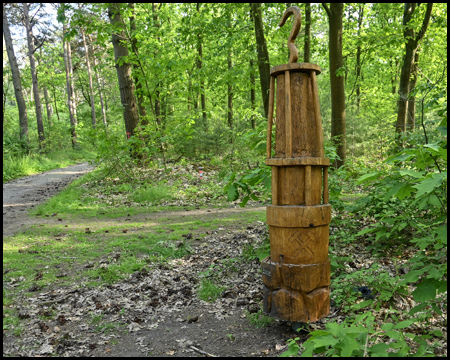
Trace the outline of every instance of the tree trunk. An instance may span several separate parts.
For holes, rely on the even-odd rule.
[[[253,18],[254,16],[255,31],[255,35],[257,47],[258,61],[259,70],[262,96],[264,106],[265,116],[268,117],[269,98],[270,76],[270,63],[264,33],[262,20],[261,3],[251,3]]]
[[[357,109],[358,113],[360,110],[360,103],[361,89],[360,85],[361,77],[361,45],[357,45],[356,64],[356,91]],[[363,16],[364,4],[359,4],[358,31],[358,37],[359,39],[361,33]]]
[[[197,69],[199,70],[200,82],[200,100],[202,111],[202,119],[204,128],[206,133],[208,130],[207,118],[206,109],[206,105],[205,84],[204,77],[201,71],[202,67],[203,55],[202,32],[200,28],[197,37],[198,35],[198,41],[197,45],[199,58],[197,64]],[[197,3],[197,12],[200,13],[200,5],[201,4]]]
[[[343,25],[342,23],[344,3],[331,3],[329,8],[326,4],[323,4],[329,18],[329,48],[330,70],[331,96],[332,107],[331,122],[331,136],[337,148],[337,153],[340,159],[336,161],[336,167],[338,168],[344,164],[346,159],[346,122],[345,99],[344,76],[337,76],[337,70],[343,67],[342,43]]]
[[[415,97],[414,95],[410,95],[408,101],[407,127],[407,131],[412,132],[414,131],[415,127],[415,114],[416,108]],[[413,92],[415,90],[417,79],[417,64],[419,60],[419,52],[416,52],[413,67],[412,74],[410,82],[410,92]]]
[[[228,125],[231,131],[230,142],[231,144],[233,141],[233,136],[232,132],[233,128],[233,94],[232,81],[231,77],[229,77],[227,91],[228,104],[227,110],[228,108],[227,113]],[[227,60],[228,66],[228,71],[230,72],[232,68],[232,57],[231,50],[228,54]]]
[[[408,100],[410,92],[410,82],[411,72],[413,69],[415,54],[420,43],[426,31],[430,19],[433,3],[427,3],[426,13],[420,30],[416,37],[414,29],[409,27],[411,20],[416,9],[416,3],[405,3],[404,9],[403,20],[405,44],[405,54],[401,72],[399,89],[398,114],[395,128],[396,132],[396,142],[399,147],[403,147],[403,141],[401,140],[401,136],[406,130],[408,107]]]
[[[107,126],[106,113],[103,98],[102,86],[101,84],[99,72],[96,68],[96,58],[94,52],[94,48],[92,45],[92,39],[91,34],[88,34],[89,40],[92,47],[92,57],[94,69],[94,71],[96,78],[98,86],[102,115],[103,119],[103,123],[105,127],[105,131]]]
[[[158,81],[157,86],[155,93],[156,94],[155,103],[155,114],[156,122],[158,126],[159,129],[161,129],[161,123],[162,125],[161,116],[161,103],[160,90],[162,86],[162,82]],[[153,26],[158,29],[159,29],[158,20],[158,16],[156,10],[156,4],[152,2],[152,8]],[[155,50],[154,55],[155,59],[159,58],[158,57],[158,52],[159,51]],[[158,43],[160,42],[160,38],[158,37],[157,36]]]
[[[113,3],[108,6],[108,14],[111,24],[116,28],[121,28],[121,32],[112,34],[112,41],[114,49],[116,67],[122,104],[124,111],[124,119],[126,131],[128,137],[134,135],[135,130],[139,122],[139,118],[137,102],[135,96],[135,88],[132,77],[130,63],[125,61],[121,58],[127,59],[129,55],[127,46],[121,42],[126,39],[125,32],[123,29],[124,25],[120,12],[120,3]]]
[[[311,26],[311,3],[305,3],[305,26],[304,47],[304,62],[309,64],[310,60],[310,46]]]
[[[89,81],[90,95],[91,111],[92,125],[94,129],[96,126],[95,102],[92,76],[89,58],[89,50],[86,41],[84,30],[81,26],[80,29],[82,36],[83,44],[85,49],[85,53],[87,69],[88,73]]]
[[[143,99],[143,88],[142,84],[139,80],[139,65],[134,62],[133,65],[133,72],[132,72],[135,85],[136,89],[136,97],[138,102],[138,106],[141,122],[141,126],[143,127],[148,125],[148,121],[146,118],[146,112]],[[135,3],[129,3],[129,7],[131,10],[130,23],[131,45],[136,57],[138,57],[138,52],[136,34],[135,9]]]
[[[69,61],[70,56],[70,52],[64,38],[64,34],[66,33],[66,25],[64,21],[63,26],[63,53],[65,66],[66,78],[66,87],[68,99],[68,103],[69,115],[71,127],[71,137],[72,147],[75,148],[77,141],[77,136],[76,132],[77,120],[75,111],[75,107],[73,103],[73,96],[72,92],[74,89],[73,83],[73,79],[71,76],[71,61]]]
[[[256,101],[255,84],[254,65],[253,60],[250,60],[250,81],[251,85],[250,94],[251,108],[253,113],[256,107]],[[256,129],[255,117],[252,113],[251,120],[251,125],[252,129]]]
[[[28,47],[28,54],[30,62],[31,75],[32,79],[36,113],[37,125],[38,132],[39,148],[45,148],[45,138],[41,105],[39,94],[37,74],[36,73],[36,66],[34,54],[35,50],[32,31],[32,26],[30,22],[28,4],[23,2],[24,18],[24,22],[26,30],[27,39]]]
[[[11,69],[15,96],[18,108],[19,116],[19,125],[20,129],[19,133],[20,139],[24,141],[28,149],[29,145],[28,124],[26,103],[25,102],[21,82],[20,73],[17,62],[14,52],[10,30],[5,8],[5,4],[3,4],[3,32],[5,40],[6,49]]]

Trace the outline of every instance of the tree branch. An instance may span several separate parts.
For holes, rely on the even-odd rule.
[[[427,3],[427,7],[426,12],[421,29],[420,30],[415,39],[416,46],[422,39],[425,33],[428,26],[431,15],[433,4],[434,3]]]
[[[324,8],[330,18],[332,15],[332,13],[330,9],[326,3],[322,3],[323,8]]]

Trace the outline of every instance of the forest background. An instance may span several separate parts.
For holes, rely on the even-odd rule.
[[[192,163],[207,169],[217,168],[222,195],[233,201],[240,199],[241,204],[270,197],[270,168],[263,165],[266,150],[269,68],[287,63],[289,56],[287,44],[291,21],[279,29],[278,24],[285,9],[293,4],[131,4],[3,4],[3,180],[7,181],[30,173],[83,160],[94,160],[109,178],[121,177],[120,183],[133,183],[140,169]],[[416,310],[441,311],[436,296],[446,288],[446,264],[441,261],[446,248],[447,124],[447,5],[442,3],[324,4],[299,4],[304,18],[297,42],[299,60],[319,65],[323,71],[317,78],[327,155],[335,166],[330,178],[330,198],[334,209],[343,213],[334,219],[345,234],[351,226],[348,214],[375,219],[368,228],[354,227],[356,236],[372,239],[378,245],[415,246],[418,251],[408,276],[396,285],[394,292],[403,285],[413,283],[418,286],[422,308]],[[350,204],[343,199],[349,194],[360,198]]]

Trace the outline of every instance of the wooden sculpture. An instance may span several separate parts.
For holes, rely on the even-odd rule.
[[[294,5],[285,11],[279,26],[283,25],[290,15],[294,15],[294,24],[288,40],[290,54],[289,63],[271,68],[266,165],[272,166],[272,205],[267,207],[267,222],[269,226],[270,246],[270,256],[261,262],[264,286],[264,313],[280,319],[298,322],[313,322],[329,315],[330,289],[330,261],[328,257],[329,225],[331,218],[331,207],[328,203],[328,171],[329,161],[324,155],[323,136],[316,77],[321,71],[319,66],[307,63],[297,63],[298,53],[294,41],[300,29],[301,21],[300,9]],[[276,116],[275,155],[272,159],[271,143],[275,88],[276,83]]]

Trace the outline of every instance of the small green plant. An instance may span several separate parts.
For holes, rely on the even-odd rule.
[[[256,259],[260,261],[264,259],[270,255],[270,245],[269,238],[266,238],[261,246],[257,247],[254,247],[253,244],[244,244],[242,254],[245,259],[249,261]]]
[[[250,323],[257,328],[265,327],[270,325],[274,320],[273,318],[268,316],[264,314],[262,310],[259,310],[259,311],[255,313],[251,313],[247,312],[247,319],[248,317]]]
[[[198,291],[198,295],[200,299],[205,301],[212,302],[216,301],[219,296],[225,288],[224,286],[219,286],[215,284],[212,280],[204,278],[201,282],[200,287]]]

